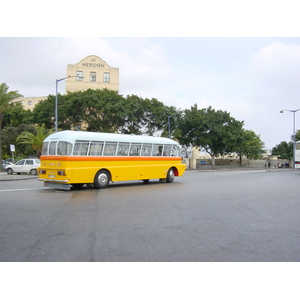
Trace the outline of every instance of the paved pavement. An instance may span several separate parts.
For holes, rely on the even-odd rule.
[[[300,172],[275,170],[251,170],[245,171],[203,171],[189,170],[184,176],[177,178],[171,186],[155,180],[146,185],[142,182],[124,182],[111,184],[108,188],[100,191],[87,187],[66,192],[44,188],[38,179],[0,182],[0,261],[4,262],[47,261],[52,262],[56,261],[139,262],[255,262],[300,262],[300,204],[295,190],[299,182]],[[14,175],[16,179],[27,175]]]

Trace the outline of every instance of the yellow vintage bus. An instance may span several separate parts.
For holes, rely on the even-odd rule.
[[[105,188],[112,182],[134,180],[142,180],[147,183],[150,179],[159,179],[168,183],[173,182],[175,176],[183,176],[186,166],[182,162],[180,155],[180,145],[175,141],[167,138],[147,136],[77,131],[68,131],[56,132],[45,139],[43,145],[42,154],[40,158],[41,164],[38,170],[39,180],[44,182],[44,186],[60,189],[70,190],[71,186],[76,187],[82,187],[84,184],[91,185],[98,189]]]

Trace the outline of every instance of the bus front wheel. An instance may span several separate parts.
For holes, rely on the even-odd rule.
[[[99,170],[95,176],[94,183],[94,187],[98,189],[106,188],[109,184],[110,179],[110,175],[108,171],[104,170]]]
[[[170,168],[168,171],[166,179],[167,184],[168,183],[172,183],[174,180],[175,175],[174,168]]]

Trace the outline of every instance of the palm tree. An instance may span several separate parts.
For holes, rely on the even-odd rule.
[[[8,92],[9,87],[5,84],[7,83],[1,83],[0,86],[0,163],[0,171],[2,168],[2,127],[3,117],[3,113],[8,106],[11,102],[13,100],[17,98],[23,97],[23,95],[19,94],[18,91],[12,91]]]
[[[28,144],[30,144],[35,151],[37,156],[40,157],[42,152],[43,142],[46,137],[50,135],[54,132],[54,128],[53,128],[48,131],[45,129],[45,125],[43,124],[42,126],[38,126],[37,129],[37,134],[35,135],[30,132],[23,132],[16,138],[17,143]]]

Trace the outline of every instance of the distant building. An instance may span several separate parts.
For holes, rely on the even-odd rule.
[[[23,106],[23,108],[27,110],[28,109],[33,110],[33,109],[37,103],[43,100],[47,99],[47,96],[42,96],[40,97],[22,97],[12,100],[14,102],[20,102]]]
[[[95,55],[90,55],[83,59],[78,63],[74,65],[69,63],[67,66],[67,71],[66,76],[73,76],[73,77],[66,79],[66,92],[83,91],[89,89],[102,89],[106,88],[112,90],[119,91],[119,69],[110,66],[103,60],[99,57]]]
[[[66,79],[66,93],[69,92],[84,91],[88,89],[103,89],[105,88],[116,91],[119,91],[119,69],[110,66],[103,60],[99,57],[95,55],[90,55],[80,61],[76,64],[67,64],[66,77],[73,76]],[[47,99],[47,96],[42,96],[40,97],[23,97],[12,100],[15,102],[19,102],[23,104],[24,109],[28,109],[33,110],[36,104],[41,101]]]

